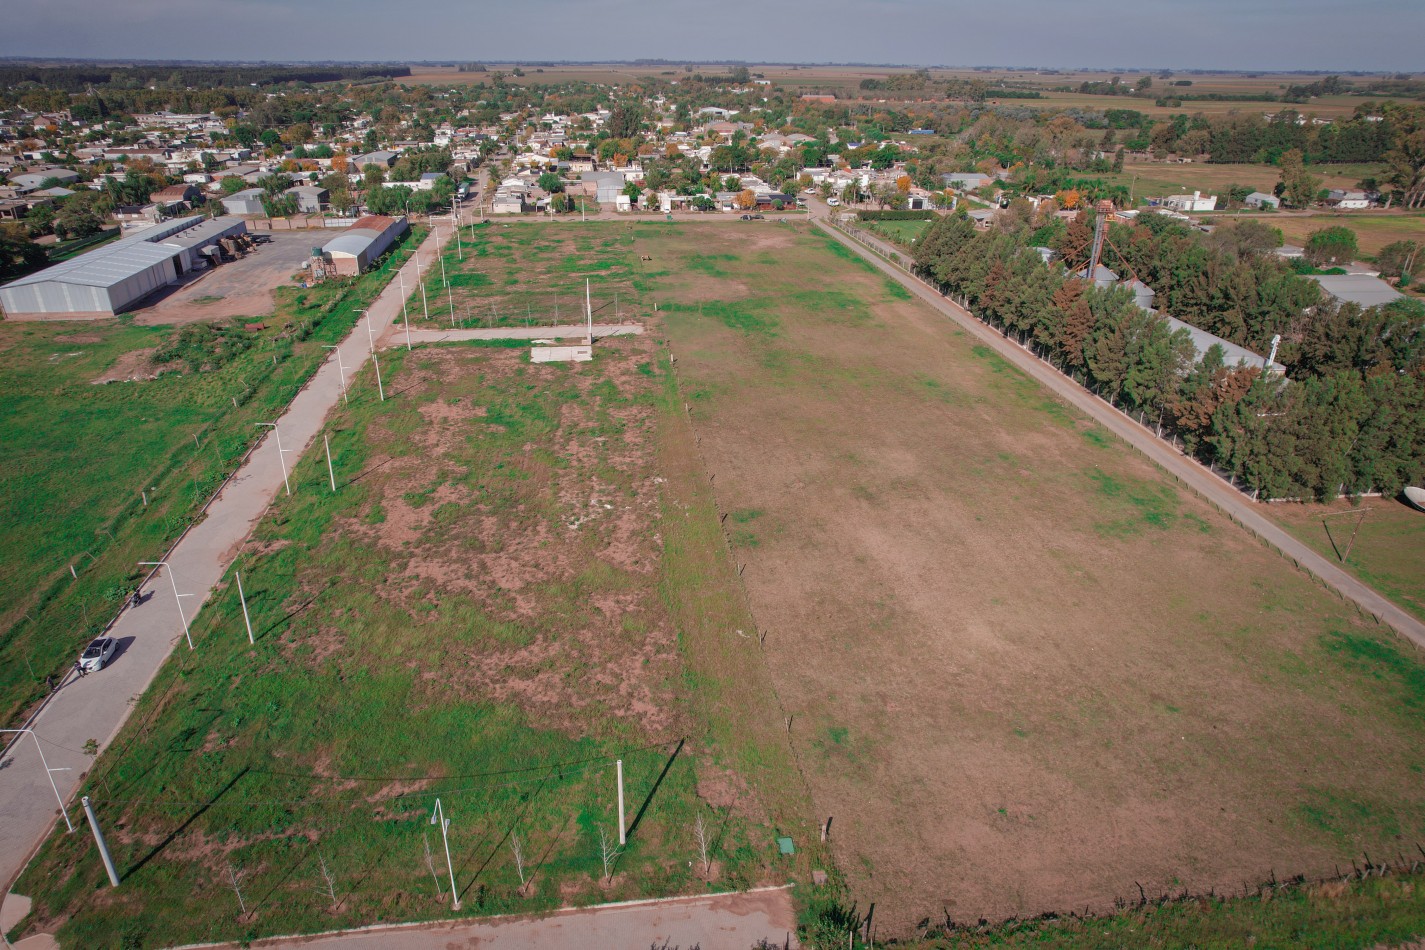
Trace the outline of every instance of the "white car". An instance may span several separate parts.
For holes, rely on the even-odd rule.
[[[840,200],[836,198],[829,198],[827,201],[828,206],[836,207],[840,205]]]
[[[112,656],[116,648],[116,640],[112,637],[106,637],[95,638],[84,650],[78,662],[78,667],[84,672],[94,672],[102,669]]]

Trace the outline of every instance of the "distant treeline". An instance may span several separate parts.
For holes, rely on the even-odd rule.
[[[409,67],[382,65],[349,66],[198,66],[159,64],[138,66],[0,66],[0,88],[9,89],[28,84],[75,93],[99,86],[130,88],[158,85],[173,87],[195,87],[267,85],[293,82],[314,83],[382,77],[403,77],[411,75]]]

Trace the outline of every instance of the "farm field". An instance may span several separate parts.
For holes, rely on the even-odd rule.
[[[17,887],[37,896],[34,922],[74,946],[152,946],[448,915],[451,892],[440,833],[428,825],[437,798],[450,820],[450,849],[464,914],[488,914],[803,879],[816,851],[803,799],[772,713],[755,639],[735,635],[750,628],[705,486],[689,462],[689,432],[664,358],[652,337],[625,337],[601,344],[594,364],[531,366],[525,348],[465,345],[390,351],[383,359],[388,399],[380,403],[364,377],[329,422],[337,492],[332,493],[320,447],[295,466],[292,498],[281,497],[237,556],[256,642],[249,646],[232,578],[194,623],[195,651],[175,653],[88,781],[126,882],[120,891],[96,891],[104,872],[81,836],[55,835]],[[628,794],[629,844],[618,849],[614,761],[622,759]],[[797,836],[798,856],[777,858],[773,831]],[[733,710],[746,711],[766,727],[732,721]],[[700,825],[708,843],[705,863],[696,836]]]
[[[1160,197],[1171,194],[1191,193],[1195,189],[1207,194],[1220,194],[1225,204],[1225,189],[1231,185],[1243,185],[1270,194],[1280,178],[1279,168],[1270,164],[1218,164],[1194,162],[1186,164],[1146,163],[1126,164],[1123,172],[1094,175],[1114,184],[1132,187],[1135,198]],[[1353,187],[1363,178],[1379,176],[1382,170],[1378,166],[1356,164],[1352,165],[1311,165],[1311,172],[1322,179],[1324,188]]]
[[[1328,227],[1339,225],[1349,228],[1356,234],[1360,251],[1364,255],[1373,256],[1386,245],[1399,240],[1425,241],[1425,213],[1393,212],[1352,213],[1342,212],[1307,215],[1271,215],[1269,223],[1282,231],[1286,242],[1304,246],[1312,232]]]
[[[65,671],[81,646],[109,620],[141,576],[137,561],[157,559],[256,440],[256,424],[284,406],[326,355],[321,346],[341,337],[355,320],[354,310],[379,293],[388,274],[372,273],[354,282],[331,283],[309,291],[280,288],[270,330],[254,333],[228,326],[222,335],[138,324],[130,315],[112,321],[0,323],[0,346],[6,357],[0,374],[5,410],[0,419],[0,518],[7,526],[0,589],[0,715],[6,725],[43,692],[46,675]],[[155,364],[164,349],[172,352],[172,361]]]
[[[1363,498],[1358,506],[1342,501],[1330,504],[1286,504],[1270,506],[1266,512],[1284,527],[1334,563],[1339,563],[1417,617],[1425,620],[1425,515],[1399,499]],[[1350,557],[1341,560],[1349,549]]]
[[[1419,660],[1385,630],[1366,624],[1286,563],[934,315],[817,235],[770,226],[753,241],[735,233],[653,226],[634,229],[635,252],[655,255],[653,290],[667,324],[680,379],[727,525],[818,816],[833,816],[832,847],[859,907],[874,903],[884,934],[905,933],[923,918],[969,920],[1111,905],[1115,897],[1185,888],[1201,891],[1296,871],[1321,873],[1361,852],[1425,834]],[[715,260],[717,275],[677,264],[694,258]]]

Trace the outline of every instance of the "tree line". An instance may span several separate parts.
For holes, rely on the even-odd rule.
[[[1425,476],[1425,306],[1412,299],[1368,309],[1322,297],[1303,277],[1276,269],[1251,226],[1224,226],[1193,249],[1155,215],[1140,215],[1142,235],[1117,232],[1110,239],[1122,251],[1121,266],[1136,261],[1159,288],[1159,302],[1177,317],[1172,301],[1201,302],[1217,293],[1234,302],[1240,327],[1276,327],[1286,340],[1278,358],[1287,366],[1286,378],[1263,374],[1261,364],[1227,366],[1221,347],[1213,345],[1200,359],[1186,329],[1174,330],[1162,314],[1142,308],[1124,285],[1097,287],[1073,273],[1086,265],[1085,220],[1066,230],[1057,244],[1069,266],[1046,265],[1035,245],[1042,235],[1026,226],[979,231],[965,215],[942,216],[915,245],[914,269],[946,293],[964,300],[982,320],[1015,337],[1098,394],[1182,442],[1189,453],[1228,472],[1247,489],[1264,498],[1335,497],[1339,492],[1397,491]],[[1153,248],[1169,248],[1171,260],[1157,271],[1149,267]]]

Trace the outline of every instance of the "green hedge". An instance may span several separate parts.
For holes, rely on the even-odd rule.
[[[897,210],[864,210],[856,212],[859,220],[871,221],[878,220],[884,221],[899,220],[934,220],[937,216],[934,211],[925,210],[919,211]]]

